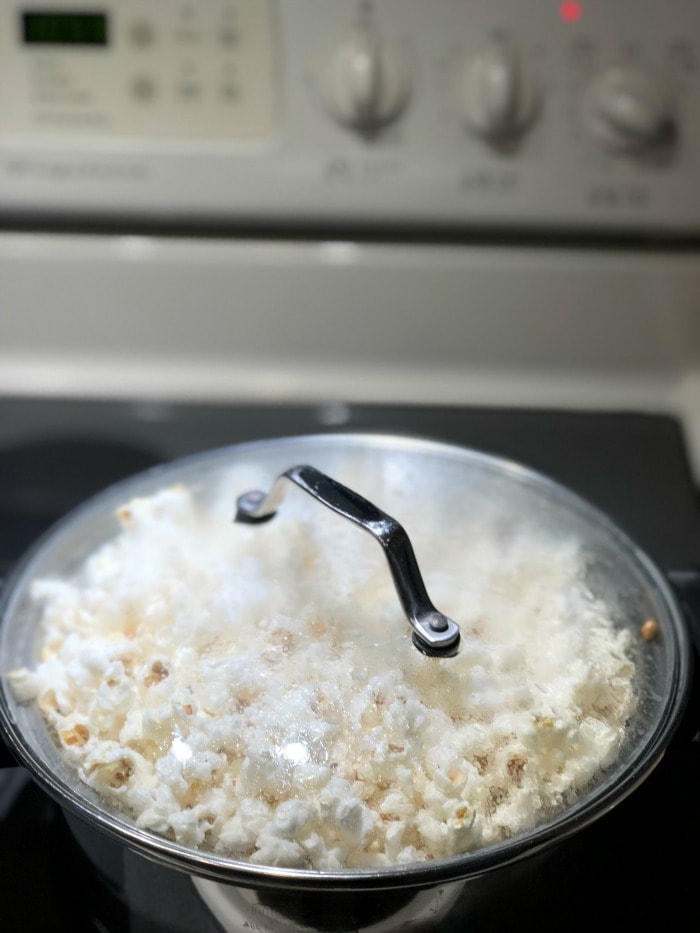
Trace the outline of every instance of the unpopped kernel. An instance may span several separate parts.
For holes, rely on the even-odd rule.
[[[75,579],[37,581],[32,594],[42,607],[42,652],[34,668],[11,671],[11,681],[20,699],[38,702],[70,766],[109,803],[144,828],[186,844],[259,864],[328,870],[405,864],[470,851],[527,830],[566,806],[616,756],[635,702],[627,633],[614,627],[605,606],[587,591],[578,546],[537,532],[530,523],[504,522],[493,507],[457,509],[451,534],[436,528],[429,508],[421,509],[409,485],[403,491],[390,484],[385,491],[395,515],[403,508],[418,529],[419,561],[434,603],[462,626],[462,647],[456,659],[428,659],[415,650],[378,544],[299,495],[265,526],[235,525],[222,503],[204,509],[187,488],[178,485],[126,503],[118,510],[121,532],[92,555]]]

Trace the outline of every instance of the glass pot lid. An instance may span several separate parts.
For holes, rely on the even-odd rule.
[[[3,724],[11,749],[53,797],[80,817],[133,849],[177,869],[244,885],[357,888],[423,885],[482,873],[568,837],[624,798],[656,766],[684,709],[690,679],[689,642],[672,593],[660,571],[610,520],[571,492],[519,465],[463,448],[403,436],[336,434],[284,438],[238,445],[171,462],[105,490],[54,527],[24,559],[3,591],[1,640]],[[285,473],[299,464],[355,495],[374,512],[360,519],[392,518],[405,533],[428,605],[459,628],[450,652],[416,651],[416,630],[385,540],[355,516],[356,528],[294,484],[268,502],[272,519],[261,524],[234,522],[238,498],[259,489],[256,509]]]

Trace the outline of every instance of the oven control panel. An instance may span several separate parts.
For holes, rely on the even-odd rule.
[[[271,223],[477,229],[511,232],[534,230],[697,235],[700,227],[700,4],[691,0],[463,0],[141,0],[9,0],[0,6],[0,210],[9,215],[171,220],[180,222]]]
[[[52,1],[35,6],[30,2],[2,9],[3,33],[0,133],[4,139],[33,139],[38,148],[52,140],[77,148],[100,144],[177,139],[184,141],[254,139],[269,136],[275,129],[277,92],[270,7],[262,0],[216,0],[199,4],[168,1],[119,0],[87,6]]]

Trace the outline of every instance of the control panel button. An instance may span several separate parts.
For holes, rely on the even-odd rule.
[[[585,97],[584,106],[584,122],[588,133],[597,143],[607,150],[634,155],[651,152],[668,147],[674,137],[674,117],[671,96],[664,80],[658,75],[650,71],[637,68],[619,66],[610,68],[598,76],[591,85]]]
[[[139,74],[132,80],[131,89],[133,97],[138,101],[144,102],[149,101],[155,97],[156,93],[156,84],[151,75]]]
[[[361,29],[350,36],[335,50],[326,77],[326,95],[329,111],[339,123],[365,134],[371,134],[397,119],[405,109],[410,93],[410,75],[406,54],[398,45],[383,38],[371,29]]]
[[[514,42],[504,38],[498,38],[490,41],[469,59],[464,71],[461,89],[465,116],[469,129],[479,137],[495,145],[512,143],[529,127],[537,112],[540,96],[538,84],[532,69]]]
[[[132,23],[129,32],[130,39],[133,45],[139,48],[148,48],[154,44],[156,33],[153,23],[148,20],[142,19],[138,19]]]

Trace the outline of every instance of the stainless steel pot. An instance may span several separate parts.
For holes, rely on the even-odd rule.
[[[94,837],[194,877],[216,914],[222,899],[234,902],[233,912],[258,909],[265,902],[279,924],[287,906],[306,892],[315,892],[320,903],[329,897],[356,900],[359,929],[396,929],[397,918],[434,930],[459,894],[468,889],[478,898],[504,886],[530,859],[546,857],[555,847],[605,815],[644,781],[661,759],[679,724],[687,702],[691,679],[692,653],[686,625],[673,589],[655,564],[606,516],[563,487],[518,465],[471,450],[420,439],[379,435],[337,434],[286,438],[238,445],[185,458],[136,476],[102,492],[50,529],[16,568],[2,591],[0,646],[0,718],[7,745],[15,758],[88,834],[86,846],[91,849]],[[204,500],[234,466],[247,465],[269,490],[278,476],[296,464],[309,464],[355,489],[373,500],[374,478],[411,476],[446,526],[473,502],[496,502],[504,514],[579,542],[586,557],[587,584],[610,608],[617,626],[634,629],[638,704],[617,760],[565,809],[530,830],[487,847],[442,859],[378,869],[319,871],[255,865],[179,844],[136,826],[131,818],[109,809],[95,792],[80,782],[55,745],[36,705],[19,703],[7,679],[8,670],[31,664],[36,654],[39,612],[29,590],[35,579],[71,575],[87,556],[116,533],[115,508],[133,497],[147,495],[175,482],[192,487]],[[648,617],[657,621],[659,634],[650,642],[638,637],[639,624]],[[430,547],[418,528],[409,529],[419,557]],[[348,907],[336,928],[347,929]],[[247,489],[231,489],[232,510],[235,498]],[[280,893],[284,896],[278,907],[269,906]],[[319,929],[334,929],[327,917]],[[392,502],[376,502],[391,512]]]

